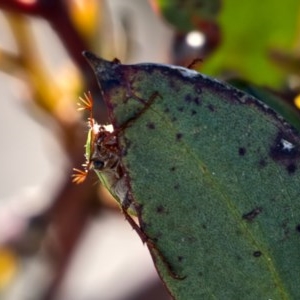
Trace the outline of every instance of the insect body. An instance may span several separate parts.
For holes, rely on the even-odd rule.
[[[135,213],[135,210],[128,197],[128,185],[126,184],[125,177],[121,164],[120,155],[115,132],[112,125],[99,125],[94,119],[92,113],[93,102],[91,94],[85,94],[85,98],[80,98],[81,102],[79,104],[79,110],[90,110],[90,116],[88,120],[89,130],[87,140],[85,147],[86,148],[85,155],[86,161],[83,170],[74,169],[75,173],[73,176],[73,182],[78,183],[82,183],[85,179],[89,171],[93,169],[99,178],[101,182],[109,191],[115,199],[119,202],[122,207],[126,209],[130,208],[130,213]]]

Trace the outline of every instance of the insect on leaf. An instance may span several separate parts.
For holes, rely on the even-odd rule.
[[[103,92],[119,147],[121,164],[126,176],[130,196],[136,209],[142,231],[152,244],[149,248],[160,276],[175,299],[191,300],[198,299],[300,299],[300,185],[300,138],[297,132],[270,108],[258,100],[228,85],[188,69],[168,65],[150,64],[123,65],[115,61],[107,62],[85,51],[85,56],[93,68]]]
[[[120,155],[114,129],[112,125],[99,125],[93,117],[93,101],[91,93],[83,95],[86,97],[80,99],[78,106],[78,111],[86,110],[90,112],[90,115],[88,119],[88,123],[89,129],[85,146],[85,155],[86,161],[83,165],[83,170],[75,168],[73,169],[75,173],[72,175],[74,183],[80,184],[85,180],[90,170],[94,170],[101,183],[110,193],[121,206],[124,212],[128,217],[129,220],[131,220],[128,213],[135,215],[136,213],[135,209],[127,199],[128,191],[128,185],[126,185],[124,173],[120,164]],[[134,222],[132,224],[136,226]]]

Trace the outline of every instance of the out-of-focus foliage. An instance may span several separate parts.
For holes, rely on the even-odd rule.
[[[196,48],[192,55],[196,56],[198,50],[198,58],[204,59],[201,71],[214,76],[233,74],[255,83],[273,86],[278,86],[286,78],[287,72],[299,74],[299,68],[296,57],[293,52],[296,42],[299,38],[300,3],[296,0],[288,0],[283,6],[282,2],[269,0],[264,1],[254,0],[241,3],[236,0],[220,1],[175,1],[153,0],[153,5],[169,23],[173,26],[180,36],[194,30],[202,31],[206,40],[203,46]],[[185,63],[188,59],[192,60],[191,54],[187,52],[187,58],[179,60]],[[221,32],[220,37],[215,25],[218,24]],[[213,40],[213,45],[217,43],[219,48],[211,47]]]
[[[74,26],[78,31],[88,42],[92,44],[97,38],[96,34],[99,30],[98,24],[101,23],[102,16],[99,13],[100,8],[99,1],[95,0],[84,1],[78,0],[77,1],[73,0],[74,1],[65,1],[69,8],[70,16],[74,24]]]
[[[219,0],[186,0],[188,1],[174,0],[171,1],[167,0],[152,0],[152,5],[156,11],[160,13],[167,21],[175,27],[177,31],[186,32],[193,30],[197,28],[201,22],[215,19],[220,9],[221,4]]]
[[[204,64],[202,71],[215,76],[227,72],[235,74],[254,83],[274,86],[278,86],[287,75],[284,71],[274,64],[270,58],[270,52],[273,49],[279,49],[288,52],[292,52],[298,34],[299,36],[299,25],[300,3],[298,0],[288,0],[284,2],[270,0],[262,1],[258,0],[246,1],[229,0],[223,2],[222,8],[218,20],[219,24],[222,30],[222,42],[217,50]]]
[[[18,266],[18,260],[17,256],[12,250],[8,248],[4,247],[0,248],[0,296],[1,294],[1,290],[3,289],[10,283],[14,276],[16,272]]]

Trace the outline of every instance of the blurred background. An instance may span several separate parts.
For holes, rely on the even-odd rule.
[[[242,4],[236,0],[187,0],[106,0],[0,0],[0,92],[1,98],[0,121],[0,299],[19,300],[28,299],[113,300],[170,299],[155,270],[147,248],[125,220],[118,207],[108,194],[98,183],[93,173],[82,185],[71,184],[72,167],[79,167],[84,161],[84,146],[87,132],[86,117],[76,111],[76,103],[83,92],[91,91],[95,101],[95,116],[99,123],[109,122],[94,75],[80,53],[84,50],[89,50],[106,59],[118,58],[125,63],[151,62],[179,64],[228,81],[264,100],[268,98],[274,104],[288,109],[294,116],[299,114],[300,34],[300,4],[298,0],[287,0],[285,5],[269,0],[264,1],[252,0]]]

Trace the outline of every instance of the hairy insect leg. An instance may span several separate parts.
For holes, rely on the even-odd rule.
[[[154,91],[149,98],[149,99],[146,100],[141,98],[135,94],[133,92],[130,88],[129,86],[127,92],[128,93],[127,97],[128,98],[124,100],[127,101],[131,98],[135,99],[145,105],[144,106],[134,117],[133,117],[127,120],[127,122],[122,125],[118,130],[118,131],[122,131],[131,125],[136,120],[147,111],[149,107],[153,104],[156,99],[158,98],[162,99],[162,97],[158,91]]]
[[[197,72],[197,68],[200,67],[203,63],[203,59],[200,58],[196,58],[186,67],[191,70],[196,70]]]

